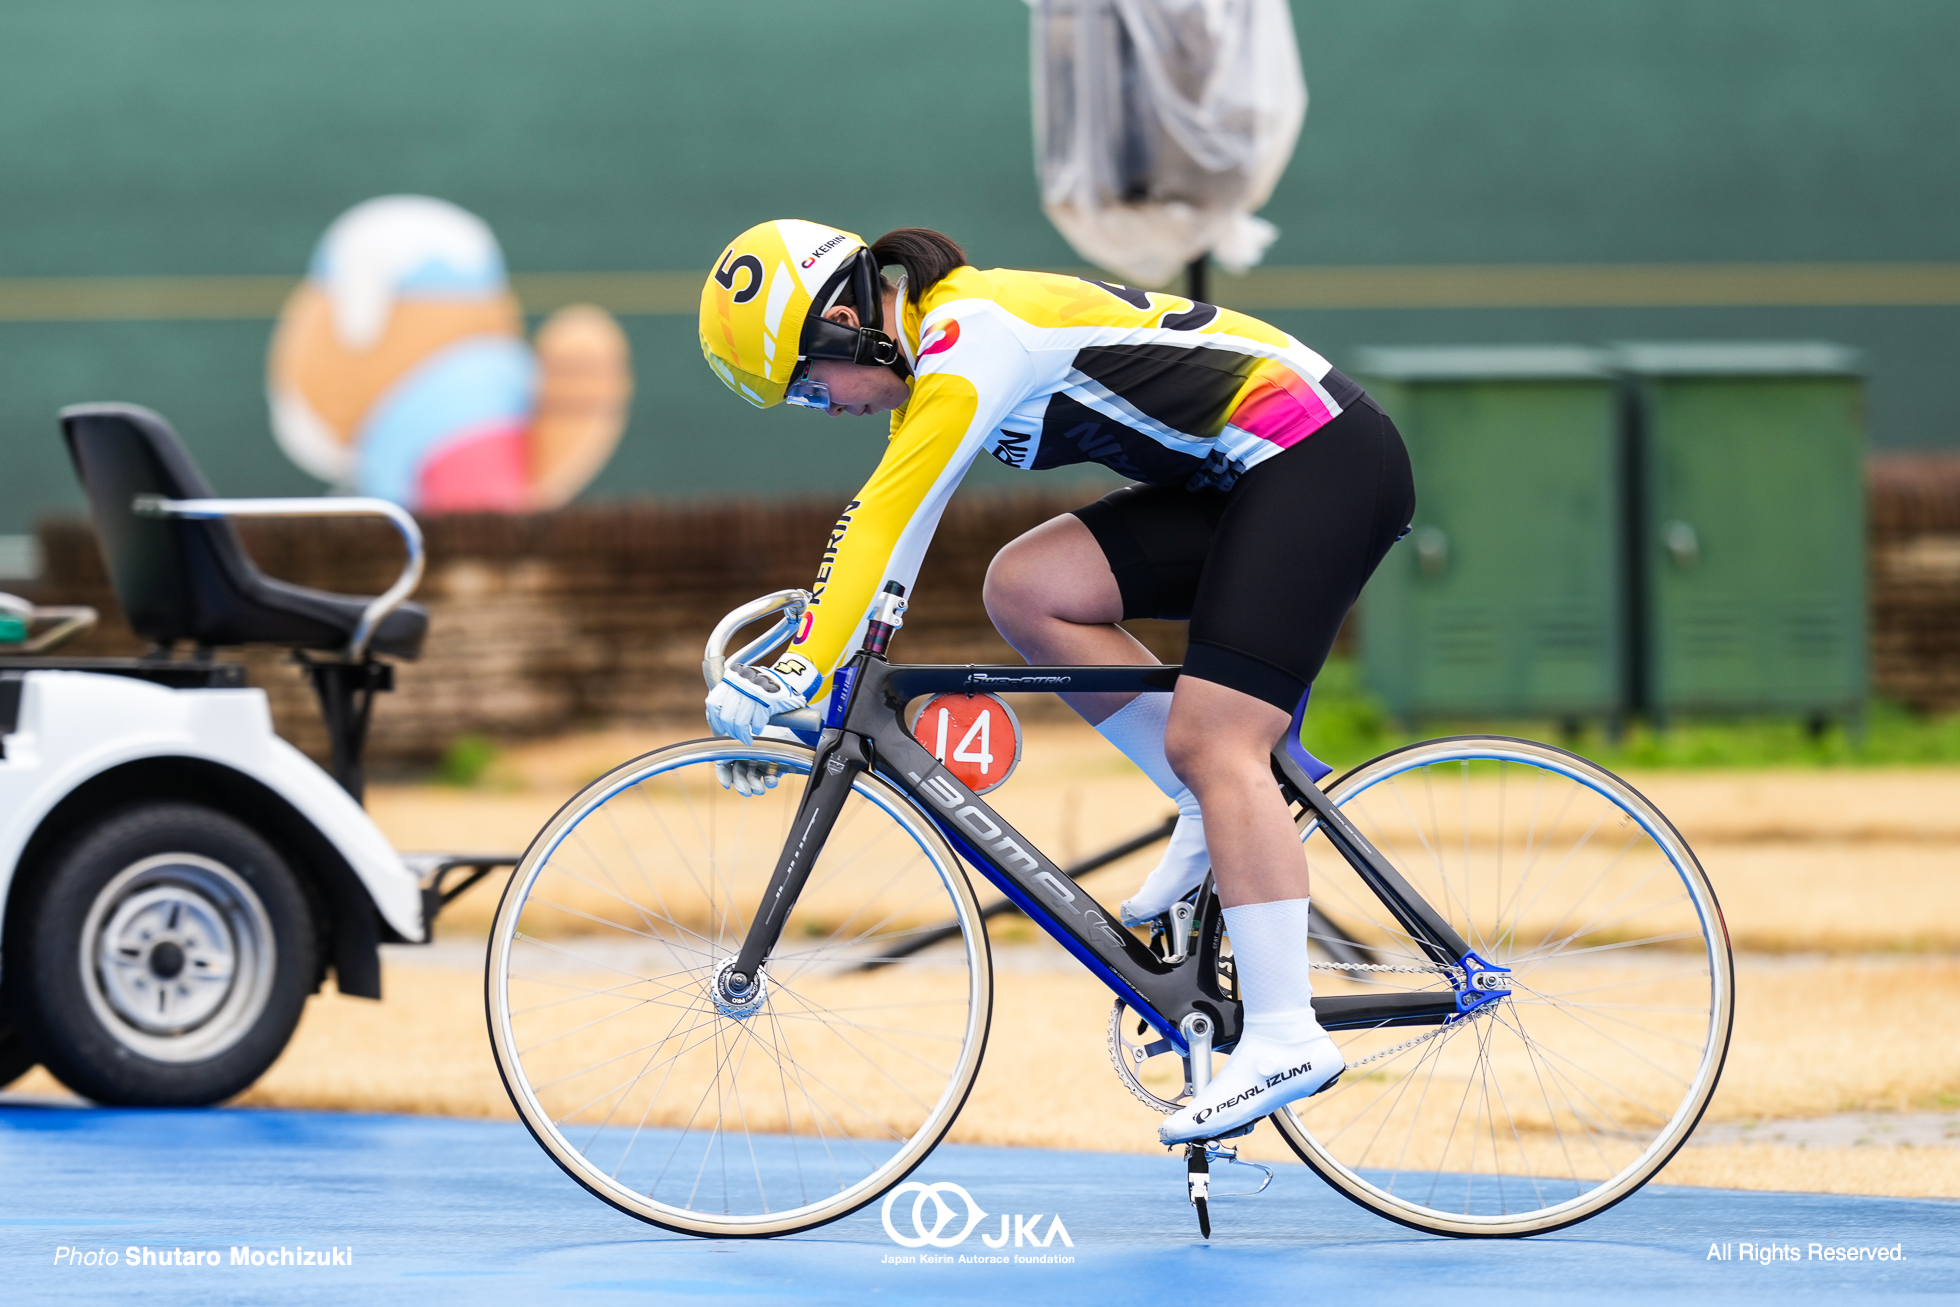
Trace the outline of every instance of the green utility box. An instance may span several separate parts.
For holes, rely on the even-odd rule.
[[[1362,352],[1356,378],[1391,416],[1404,436],[1414,466],[1418,503],[1411,534],[1392,548],[1367,588],[1360,615],[1365,680],[1399,719],[1445,716],[1614,717],[1624,709],[1627,682],[1626,573],[1620,394],[1617,378],[1600,352],[1576,347],[1374,349]]]
[[[1863,386],[1852,351],[1822,343],[1639,343],[1615,347],[1610,359],[1628,380],[1635,461],[1642,471],[1630,491],[1639,551],[1633,582],[1635,708],[1661,720],[1679,714],[1796,713],[1816,719],[1857,714],[1866,694]]]

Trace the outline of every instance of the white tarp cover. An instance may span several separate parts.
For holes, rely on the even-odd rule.
[[[1061,233],[1084,259],[1147,287],[1167,283],[1192,260],[1208,252],[1227,271],[1242,272],[1259,261],[1278,230],[1252,213],[1267,201],[1290,157],[1306,112],[1307,94],[1287,0],[1031,0],[1035,145],[1044,209]]]

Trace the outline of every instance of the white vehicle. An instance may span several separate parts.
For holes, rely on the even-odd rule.
[[[428,624],[425,610],[405,601],[422,572],[421,539],[412,517],[386,501],[356,499],[216,500],[175,434],[160,416],[135,406],[97,403],[63,410],[63,431],[85,490],[114,587],[132,628],[154,648],[140,659],[47,657],[46,649],[94,620],[88,610],[40,609],[0,596],[0,1086],[40,1063],[73,1090],[102,1104],[207,1105],[241,1092],[284,1049],[306,1000],[331,970],[340,993],[380,998],[379,943],[426,942],[443,902],[510,858],[397,854],[363,810],[361,756],[373,694],[392,688],[392,659],[417,657]],[[383,515],[402,531],[409,560],[396,584],[377,598],[332,595],[267,578],[249,560],[228,517],[322,515]],[[286,646],[312,677],[332,743],[332,776],[275,733],[264,691],[246,686],[243,665],[215,660],[216,647]]]

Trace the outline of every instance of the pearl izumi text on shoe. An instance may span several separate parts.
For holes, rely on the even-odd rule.
[[[1210,867],[1199,806],[1193,793],[1178,779],[1168,763],[1164,745],[1171,695],[1145,692],[1097,725],[1098,732],[1136,765],[1177,805],[1178,820],[1163,857],[1132,898],[1124,902],[1119,912],[1124,925],[1143,925],[1199,886]]]
[[[1290,1103],[1319,1092],[1346,1068],[1343,1056],[1331,1038],[1324,1034],[1300,1043],[1284,1043],[1253,1035],[1243,1036],[1220,1073],[1181,1110],[1164,1119],[1159,1131],[1160,1142],[1172,1144],[1227,1136]]]

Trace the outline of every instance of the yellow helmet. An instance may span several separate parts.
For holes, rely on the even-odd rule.
[[[703,285],[698,329],[705,358],[723,382],[753,405],[766,408],[783,402],[805,359],[820,358],[893,366],[907,374],[901,350],[882,330],[883,297],[878,264],[864,240],[853,233],[807,221],[783,218],[753,226],[728,246]],[[856,330],[821,318],[850,287],[862,325]]]

